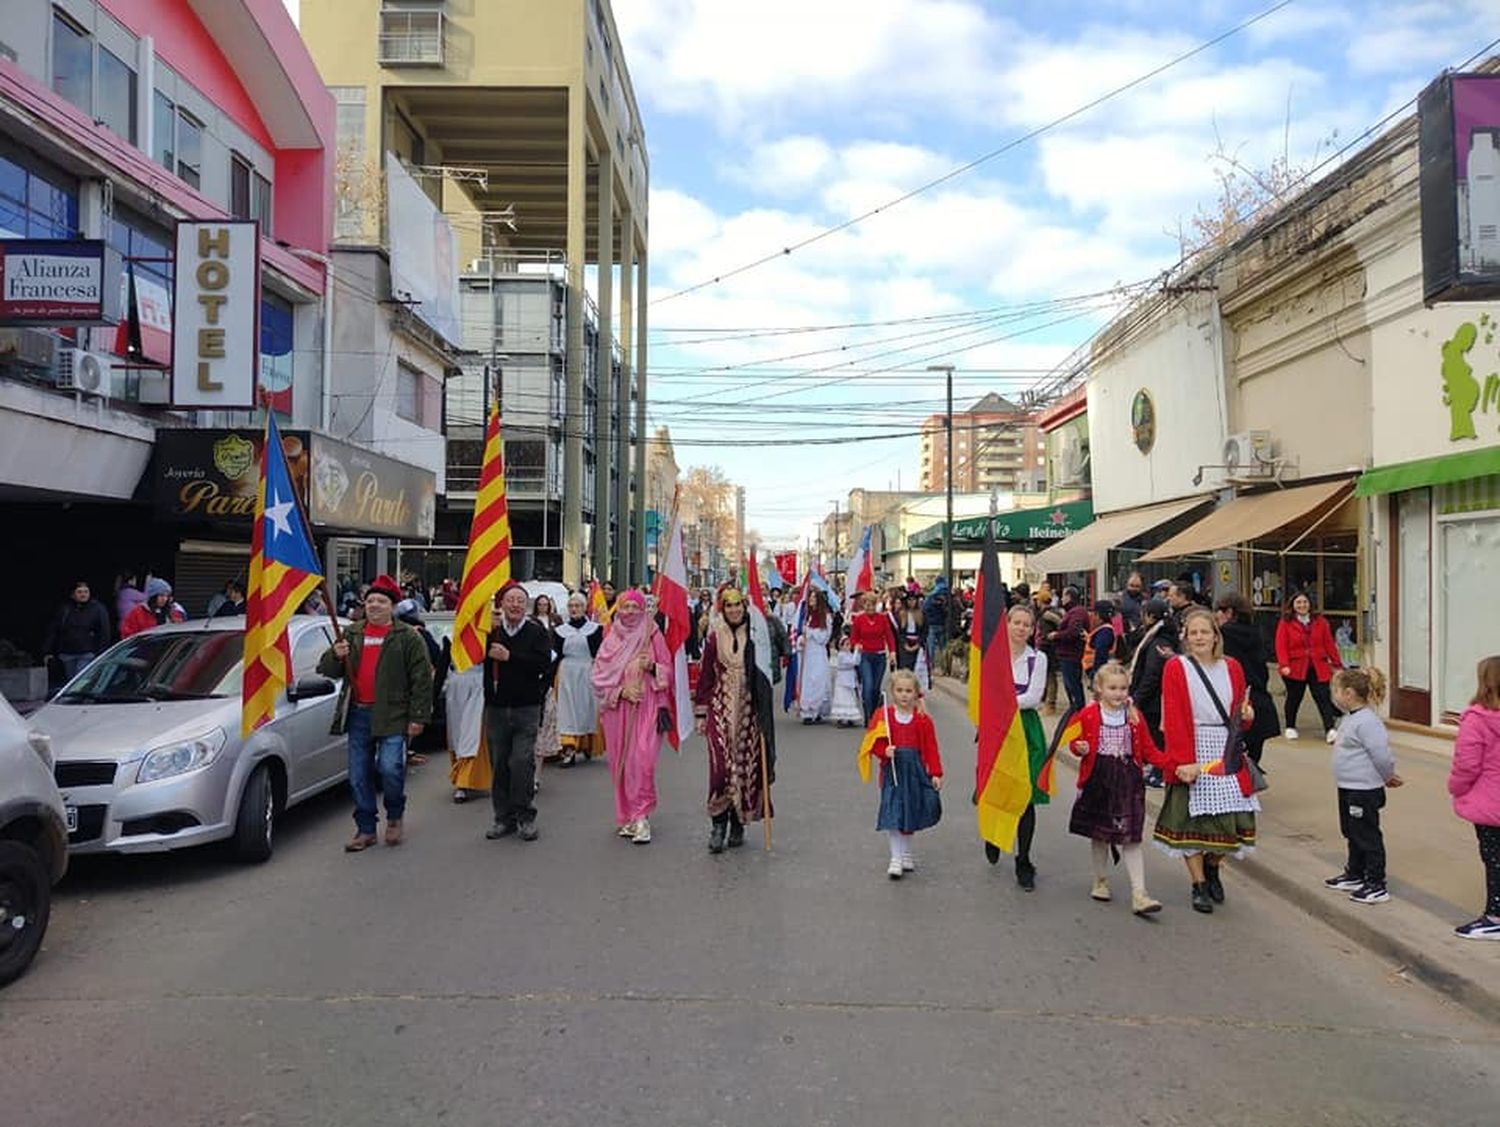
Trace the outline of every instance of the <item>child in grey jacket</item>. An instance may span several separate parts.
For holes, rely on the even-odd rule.
[[[1338,793],[1340,828],[1349,848],[1345,871],[1323,882],[1330,889],[1349,892],[1354,903],[1378,904],[1390,900],[1386,885],[1386,855],[1380,823],[1386,788],[1401,786],[1386,729],[1376,710],[1386,693],[1386,679],[1379,670],[1367,667],[1339,670],[1332,679],[1332,699],[1345,714],[1337,725],[1332,766]]]

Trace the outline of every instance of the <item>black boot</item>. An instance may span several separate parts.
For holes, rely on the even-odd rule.
[[[1023,890],[1030,892],[1035,890],[1036,868],[1027,857],[1018,857],[1016,861],[1016,878],[1019,885]]]
[[[1205,860],[1204,870],[1206,891],[1213,903],[1222,905],[1225,901],[1225,894],[1220,873],[1221,862],[1210,862]]]
[[[727,844],[729,848],[738,848],[743,846],[745,838],[745,827],[735,813],[730,812]]]
[[[716,819],[712,821],[711,832],[708,847],[710,853],[717,854],[724,852],[727,827],[727,820]]]
[[[1209,884],[1205,881],[1192,883],[1191,900],[1191,905],[1194,911],[1210,915],[1214,910],[1214,904],[1209,892]]]
[[[984,844],[984,851],[986,859],[990,865],[994,865],[998,863],[1001,855],[1000,849],[992,843],[986,841]]]

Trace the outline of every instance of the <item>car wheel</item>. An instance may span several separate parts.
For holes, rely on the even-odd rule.
[[[269,859],[273,853],[276,810],[276,804],[269,766],[263,764],[256,769],[247,782],[238,811],[232,845],[235,856],[240,860],[258,863]]]
[[[0,986],[8,983],[20,976],[29,966],[41,945],[49,921],[51,892],[50,873],[42,857],[31,846],[15,841],[0,841]]]

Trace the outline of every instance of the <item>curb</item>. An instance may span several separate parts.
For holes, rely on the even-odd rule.
[[[1481,1018],[1500,1024],[1500,956],[1500,951],[1488,952],[1484,945],[1453,936],[1453,923],[1400,898],[1385,905],[1360,907],[1321,887],[1324,866],[1279,840],[1268,844],[1262,838],[1253,857],[1237,864],[1236,871],[1374,954],[1398,963],[1397,970],[1425,984]],[[934,688],[956,702],[966,703],[965,688],[948,677],[933,678]],[[1161,802],[1156,791],[1147,791],[1147,811],[1158,812]],[[1071,759],[1059,758],[1071,768]]]

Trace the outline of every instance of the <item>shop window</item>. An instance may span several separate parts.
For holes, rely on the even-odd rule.
[[[252,169],[248,162],[237,154],[232,154],[230,162],[230,214],[237,218],[251,218],[251,189]]]
[[[59,11],[53,10],[52,70],[52,89],[85,113],[92,114],[93,98],[93,45],[91,36],[84,28]]]
[[[98,94],[96,118],[118,136],[132,144],[137,142],[136,120],[137,74],[123,61],[106,49],[100,48],[98,54]]]
[[[170,171],[175,172],[175,140],[177,113],[175,103],[161,92],[155,91],[153,101],[153,159],[160,165]]]
[[[1500,514],[1466,519],[1440,521],[1439,528],[1443,556],[1442,581],[1438,595],[1442,603],[1441,676],[1441,711],[1451,714],[1461,713],[1475,693],[1477,662],[1495,649],[1493,608],[1496,590],[1500,588]]]
[[[176,133],[177,161],[177,176],[195,189],[201,185],[202,144],[203,124],[185,111],[179,108],[177,112]]]

